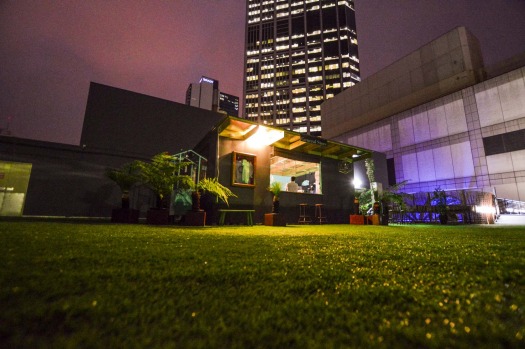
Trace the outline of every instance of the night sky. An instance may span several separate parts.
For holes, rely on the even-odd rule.
[[[0,127],[5,135],[7,126],[12,136],[72,144],[79,143],[90,80],[96,82],[182,103],[188,83],[195,82],[203,75],[219,80],[221,91],[242,97],[243,76],[245,0],[128,0],[124,1],[92,0],[0,0]],[[479,39],[485,62],[487,66],[525,51],[525,0],[355,0],[361,76],[365,78],[457,26],[466,26]]]

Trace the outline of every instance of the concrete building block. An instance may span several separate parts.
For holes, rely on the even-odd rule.
[[[496,197],[502,198],[517,197],[518,197],[518,187],[516,183],[508,183],[506,184],[498,184],[494,186],[494,188],[496,192]]]
[[[454,134],[468,131],[467,123],[466,121],[465,110],[462,99],[456,99],[444,105],[445,113],[446,117],[448,134],[450,135]]]
[[[418,168],[419,180],[423,182],[432,181],[436,180],[435,165],[432,150],[426,150],[417,152],[417,158]]]
[[[450,146],[452,157],[454,170],[454,174],[456,178],[473,176],[475,175],[471,149],[470,142],[463,142],[461,143],[453,144]]]
[[[521,201],[525,201],[525,181],[521,181],[516,183],[517,184],[518,198],[517,200]]]
[[[476,100],[478,107],[478,111],[480,122],[481,127],[484,127],[500,123],[504,121],[503,112],[501,106],[499,94],[497,86],[492,87],[488,87],[475,93]]]
[[[425,85],[429,85],[436,84],[438,81],[438,76],[436,68],[435,62],[430,62],[422,66],[423,78]]]
[[[452,154],[450,150],[450,146],[443,146],[445,147],[433,148],[432,153],[434,160],[436,172],[436,179],[443,179],[454,178],[454,167],[452,164]]]
[[[501,102],[502,111],[504,120],[506,121],[518,119],[525,116],[525,83],[523,78],[519,76],[514,75],[514,78],[498,87],[498,90]]]
[[[410,71],[409,66],[407,63],[407,59],[406,57],[401,60],[391,65],[392,68],[391,73],[394,81],[395,80],[401,78],[406,78],[408,72]]]
[[[461,41],[459,35],[457,31],[450,31],[450,32],[446,34],[447,39],[449,48],[453,49],[461,46]]]
[[[444,137],[448,135],[448,129],[446,119],[445,108],[442,106],[437,106],[428,110],[428,116],[431,138],[434,139]]]
[[[522,130],[520,129],[525,129],[525,118],[520,118],[518,121],[519,129]]]
[[[504,172],[513,171],[512,157],[510,153],[502,153],[504,154],[491,155],[486,157],[488,170],[488,174],[496,174]]]
[[[410,153],[402,155],[403,174],[403,178],[399,180],[407,180],[412,183],[421,181],[419,178],[417,156],[416,153]]]
[[[428,45],[425,45],[418,50],[420,51],[421,63],[424,65],[433,62],[435,58],[432,48],[431,44],[426,44]]]
[[[422,110],[413,116],[413,128],[418,131],[414,133],[414,139],[416,143],[424,142],[431,140],[431,136],[429,124],[428,115],[426,110]]]
[[[439,57],[448,53],[449,49],[448,36],[444,35],[440,37],[431,42],[431,45],[433,53],[435,57]]]
[[[384,152],[393,151],[392,138],[391,134],[392,136],[391,128],[389,124],[381,126],[378,130],[378,139],[374,141],[380,140],[379,141],[379,149],[376,151]]]
[[[370,110],[370,97],[367,93],[366,95],[361,96],[360,101],[362,110]]]
[[[425,84],[423,75],[423,71],[421,67],[418,67],[410,71],[410,75],[411,91],[413,92],[421,90],[424,86]]]
[[[511,155],[513,166],[513,170],[516,171],[524,171],[525,169],[525,150],[518,150],[520,151],[515,151],[510,153]]]
[[[378,95],[377,93],[370,93],[369,96],[369,102],[370,110],[373,110],[379,108],[380,105]]]
[[[398,121],[398,125],[400,141],[400,146],[403,147],[414,144],[415,143],[414,134],[414,130],[413,126],[412,117],[408,117],[401,119]]]
[[[400,96],[406,96],[411,94],[412,92],[412,87],[413,89],[412,83],[409,77],[408,72],[403,78],[398,78],[400,79],[396,80],[397,83],[397,87],[400,92]]]
[[[421,66],[422,65],[421,60],[421,56],[419,51],[414,51],[405,57],[405,64],[404,64],[409,71],[417,68]]]

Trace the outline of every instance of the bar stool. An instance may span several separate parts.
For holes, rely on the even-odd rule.
[[[315,204],[315,217],[319,224],[325,223],[327,222],[326,218],[327,217],[323,215],[323,204]]]
[[[299,214],[299,219],[298,223],[301,224],[307,224],[311,223],[311,219],[309,215],[307,213],[308,204],[306,204],[302,203],[304,204],[299,204],[300,213]]]

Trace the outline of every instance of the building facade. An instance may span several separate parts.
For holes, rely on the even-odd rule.
[[[219,92],[219,81],[203,76],[198,83],[191,83],[188,88],[186,94],[186,105],[213,111],[218,112]]]
[[[319,136],[322,132],[321,123],[321,103],[360,81],[354,2],[349,0],[247,0],[247,8],[245,49],[245,107],[244,118],[265,124],[282,127],[298,132]]]
[[[525,202],[525,67],[500,70],[496,77],[489,68],[483,67],[479,49],[474,39],[465,28],[460,27],[440,37],[323,105],[323,119],[330,138],[346,143],[368,148],[386,154],[389,165],[391,183],[407,181],[407,185],[403,190],[409,193],[431,192],[437,187],[450,191],[473,190],[492,193],[498,198]]]
[[[239,115],[239,97],[228,94],[221,92],[219,94],[219,112],[222,112],[230,116],[233,116],[238,117]]]
[[[219,82],[220,81],[203,76],[198,83],[191,83],[186,92],[186,105],[222,113],[231,116],[239,117],[239,97],[224,93],[219,91]]]

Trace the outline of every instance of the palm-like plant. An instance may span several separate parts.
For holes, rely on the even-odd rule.
[[[280,193],[282,190],[282,186],[280,182],[275,182],[271,183],[268,189],[274,196],[274,198],[278,198],[275,200],[278,200]]]
[[[279,213],[280,209],[280,205],[279,196],[282,190],[282,186],[280,182],[275,182],[271,183],[268,189],[273,194],[272,207],[272,212],[275,213]]]
[[[178,175],[179,169],[187,165],[186,163],[174,161],[173,157],[166,152],[154,155],[150,162],[138,161],[135,162],[140,170],[140,177],[142,182],[153,190],[157,196],[157,208],[167,208],[167,201],[175,186],[184,187],[189,187],[193,184],[192,178],[186,175]]]

